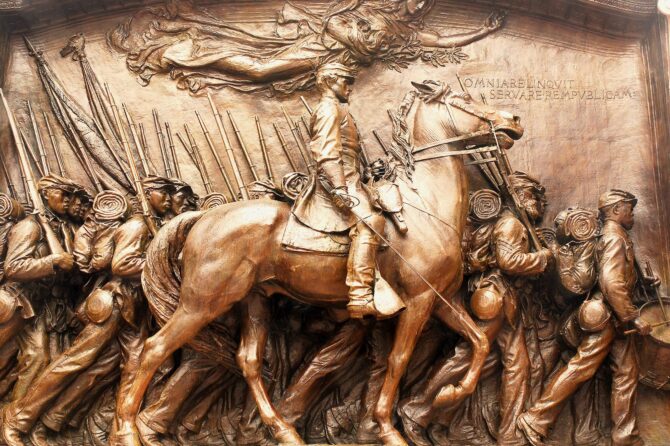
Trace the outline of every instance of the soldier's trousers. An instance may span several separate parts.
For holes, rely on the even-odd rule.
[[[636,393],[638,378],[638,366],[633,337],[618,337],[611,321],[601,332],[586,334],[575,355],[546,385],[541,397],[526,414],[526,420],[535,431],[542,435],[546,436],[558,417],[564,404],[584,383],[593,378],[600,366],[608,357],[613,375],[611,405],[613,427],[611,432],[613,446],[628,446],[642,444],[640,439],[636,421]]]
[[[49,341],[44,314],[40,315],[31,320],[28,320],[23,328],[17,336],[17,340],[19,348],[18,365],[18,378],[13,390],[11,400],[15,401],[22,398],[32,387],[33,382],[45,368],[49,361]]]
[[[183,350],[182,361],[176,371],[171,375],[166,384],[160,391],[160,395],[150,406],[143,410],[139,416],[143,422],[153,430],[162,434],[168,434],[175,425],[175,420],[189,398],[210,380],[219,380],[226,372],[223,366],[218,364],[198,353],[187,348]]]
[[[6,414],[6,419],[22,432],[27,433],[53,400],[55,400],[78,375],[92,365],[100,354],[119,331],[119,327],[122,322],[120,311],[116,307],[106,321],[100,324],[89,323],[76,338],[73,345],[52,361],[21,399],[14,402]],[[48,348],[46,329],[44,329],[44,339],[45,349]]]

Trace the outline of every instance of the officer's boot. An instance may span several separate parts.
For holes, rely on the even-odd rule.
[[[374,304],[375,266],[376,253],[380,242],[378,237],[368,228],[360,224],[352,234],[352,241],[348,259],[346,284],[349,288],[349,301],[347,308],[351,317],[357,319],[367,316],[372,316],[376,317],[380,315]]]

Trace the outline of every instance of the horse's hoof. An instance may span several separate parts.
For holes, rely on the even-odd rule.
[[[397,430],[393,429],[393,430],[379,435],[379,438],[385,446],[409,446],[408,444],[402,436]]]
[[[279,431],[275,436],[276,441],[277,440],[280,445],[304,445],[305,443],[295,429],[290,428]]]
[[[143,446],[138,432],[136,428],[124,422],[109,438],[109,446]]]
[[[441,408],[455,405],[457,403],[464,398],[465,394],[463,389],[460,385],[456,386],[449,384],[442,388],[435,398],[434,403],[434,407]]]

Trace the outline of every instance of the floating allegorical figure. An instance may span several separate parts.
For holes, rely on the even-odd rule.
[[[576,353],[569,362],[556,373],[546,385],[539,400],[527,411],[519,416],[517,423],[533,446],[541,445],[556,421],[564,404],[578,389],[584,383],[593,377],[605,359],[609,359],[612,372],[611,418],[613,423],[611,437],[613,446],[636,446],[644,444],[639,434],[636,418],[636,393],[638,378],[638,364],[634,338],[623,333],[626,328],[635,328],[640,335],[649,335],[652,326],[640,317],[638,309],[633,305],[633,295],[638,282],[633,244],[627,231],[632,229],[634,222],[633,209],[637,202],[635,196],[625,191],[614,189],[602,194],[597,202],[603,224],[602,234],[597,246],[599,292],[595,293],[579,307],[579,325],[584,334]],[[643,286],[658,286],[658,279],[643,277]]]
[[[168,73],[178,81],[178,86],[196,92],[205,87],[230,87],[244,91],[268,90],[285,93],[313,87],[316,69],[325,63],[336,62],[354,69],[380,60],[397,69],[404,68],[411,61],[421,58],[440,65],[450,61],[457,62],[467,57],[459,49],[502,28],[504,13],[492,13],[476,31],[445,36],[424,27],[424,20],[435,4],[436,0],[359,0],[333,1],[324,13],[317,13],[287,2],[279,13],[276,34],[267,36],[259,35],[222,20],[206,11],[195,9],[192,1],[169,0],[165,6],[144,9],[109,33],[108,40],[111,46],[127,54],[127,67],[138,75],[140,82],[146,84],[156,73]]]

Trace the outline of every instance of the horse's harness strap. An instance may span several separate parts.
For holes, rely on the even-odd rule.
[[[476,132],[458,136],[442,140],[436,141],[415,149],[412,153],[416,154],[425,150],[439,146],[455,142],[462,141],[489,134],[492,132],[489,130],[483,130]],[[453,152],[454,154],[457,152]]]
[[[488,153],[497,151],[497,147],[485,147],[469,149],[432,154],[417,158],[414,159],[415,162],[423,161],[453,156],[457,156],[464,155],[482,153]]]

